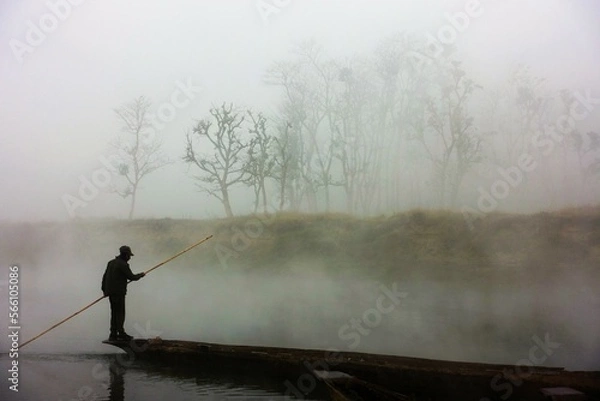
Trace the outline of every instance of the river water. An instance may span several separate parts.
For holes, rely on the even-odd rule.
[[[277,401],[293,399],[285,395],[285,386],[281,381],[264,377],[258,372],[251,377],[218,373],[213,373],[187,366],[169,366],[137,360],[123,367],[122,358],[115,354],[21,354],[18,359],[19,373],[18,392],[10,391],[7,378],[11,360],[4,353],[0,358],[3,379],[0,391],[0,401],[20,400],[27,401],[130,401],[160,400],[175,401],[200,400],[230,400]],[[326,400],[316,395],[304,399]]]

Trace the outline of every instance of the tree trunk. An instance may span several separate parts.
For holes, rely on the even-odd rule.
[[[136,198],[137,186],[138,185],[134,185],[132,190],[131,201],[129,213],[128,218],[130,221],[133,217],[134,211]]]
[[[264,213],[266,214],[268,213],[267,200],[266,190],[264,180],[262,180],[261,185],[261,189],[263,200]]]
[[[225,212],[227,217],[233,217],[233,215],[229,199],[229,197],[227,189],[223,189],[222,192],[222,202],[224,206]]]
[[[254,213],[257,213],[259,207],[260,201],[260,187],[255,186],[253,187],[254,191],[255,198],[254,203]]]
[[[285,204],[285,199],[286,181],[286,177],[284,172],[280,183],[280,197],[279,210],[282,212]]]

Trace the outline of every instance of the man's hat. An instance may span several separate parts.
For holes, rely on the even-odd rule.
[[[134,256],[130,247],[126,245],[124,245],[119,248],[119,250],[121,255],[129,255]]]

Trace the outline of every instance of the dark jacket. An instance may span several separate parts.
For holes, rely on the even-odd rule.
[[[143,273],[133,274],[129,266],[128,262],[123,259],[119,256],[108,262],[102,281],[102,291],[106,296],[117,295],[125,295],[126,293],[128,280],[132,281],[136,281],[143,277]]]

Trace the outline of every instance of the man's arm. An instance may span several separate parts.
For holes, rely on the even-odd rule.
[[[128,280],[132,281],[136,281],[140,279],[145,276],[145,273],[133,274],[128,264],[126,263],[121,263],[121,269],[124,274]]]

